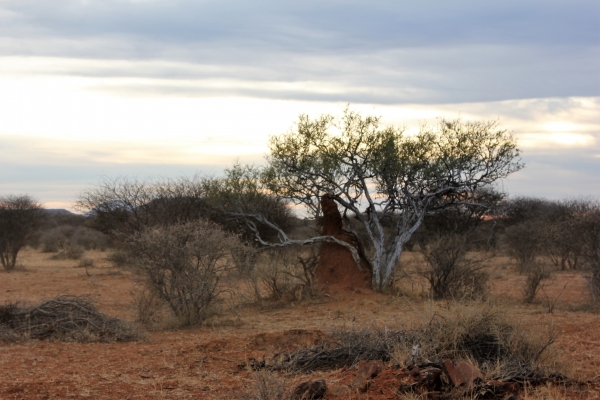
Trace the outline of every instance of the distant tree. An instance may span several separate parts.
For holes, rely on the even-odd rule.
[[[557,201],[527,197],[518,197],[503,202],[500,208],[501,222],[504,229],[504,241],[508,246],[508,251],[518,260],[521,267],[528,258],[530,262],[538,255],[547,255],[557,269],[579,269],[583,256],[583,236],[585,216],[597,207],[594,201],[589,199],[576,199]]]
[[[427,215],[438,214],[462,204],[477,205],[476,191],[493,185],[497,181],[522,168],[514,138],[494,122],[470,122],[440,119],[435,127],[424,126],[417,135],[408,135],[392,127],[381,127],[379,117],[364,117],[347,109],[340,119],[325,115],[313,120],[303,114],[292,132],[272,137],[266,166],[261,176],[261,190],[288,201],[307,206],[315,216],[319,214],[319,197],[327,192],[344,211],[358,220],[365,229],[372,248],[373,287],[380,291],[389,284],[404,247]],[[265,222],[264,216],[247,214],[248,218]],[[395,221],[392,229],[384,229],[385,220]],[[296,243],[285,236],[281,235],[282,242]]]
[[[28,240],[43,224],[44,213],[41,205],[25,194],[20,196],[12,195],[0,197],[0,261],[7,272],[15,269],[18,252],[26,245]]]
[[[580,225],[581,231],[579,232],[582,242],[582,257],[587,267],[590,271],[589,281],[591,294],[593,303],[600,304],[600,205],[595,203],[595,207],[582,216]]]
[[[240,234],[246,239],[251,236],[247,226],[244,222],[232,217],[227,213],[239,204],[240,199],[246,206],[259,210],[284,228],[290,225],[291,213],[283,202],[254,189],[247,171],[243,171],[233,168],[226,178],[190,177],[157,180],[129,178],[105,179],[95,186],[88,189],[79,195],[76,206],[80,211],[88,214],[94,218],[96,228],[115,237],[125,238],[154,226],[166,226],[205,219],[215,222],[228,231]],[[233,202],[233,194],[237,200]],[[263,229],[264,234],[269,234]]]

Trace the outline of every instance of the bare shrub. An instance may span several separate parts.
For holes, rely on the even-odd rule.
[[[260,260],[253,272],[252,277],[255,288],[255,293],[259,299],[262,298],[261,291],[261,287],[266,290],[268,299],[279,300],[293,292],[294,279],[287,271],[292,269],[295,261],[293,251],[290,247],[286,248],[281,248],[267,249],[262,252]]]
[[[590,270],[589,277],[589,284],[592,303],[595,305],[600,304],[600,206],[596,205],[594,209],[589,211],[586,215],[582,216],[580,236],[582,243],[583,251],[582,251],[586,266]]]
[[[245,246],[241,246],[237,249],[231,253],[236,268],[241,277],[245,277],[250,276],[255,267],[259,256],[259,252],[256,248],[246,244]]]
[[[274,373],[263,370],[253,372],[253,383],[252,387],[246,389],[245,393],[240,393],[237,397],[243,400],[288,400],[292,399],[292,395],[286,387],[287,383],[286,379],[281,377]]]
[[[81,211],[91,214],[95,225],[99,230],[114,237],[126,237],[134,233],[138,233],[154,226],[162,226],[207,219],[219,225],[227,231],[249,238],[253,235],[243,220],[228,216],[230,212],[238,209],[238,200],[242,199],[245,207],[264,214],[283,227],[289,226],[291,222],[291,212],[285,203],[256,189],[253,177],[245,175],[245,172],[235,168],[228,178],[220,179],[196,176],[189,178],[182,177],[173,179],[143,180],[132,178],[105,179],[97,185],[80,194],[75,206]],[[273,234],[269,228],[261,225],[259,229],[267,235]]]
[[[98,311],[92,301],[86,297],[70,296],[64,295],[43,302],[35,306],[29,307],[22,307],[15,303],[0,307],[0,339],[7,341],[17,341],[29,339],[35,339],[86,342],[106,342],[139,340],[143,337],[140,332],[127,323],[115,318],[108,317]]]
[[[94,267],[94,260],[90,258],[85,257],[81,259],[77,265],[78,268],[90,268]]]
[[[97,230],[85,226],[59,225],[42,232],[39,241],[42,252],[58,252],[67,246],[78,247],[88,250],[104,250],[109,247],[110,241],[108,236]]]
[[[303,248],[290,246],[281,248],[264,249],[251,277],[254,284],[255,294],[259,299],[263,297],[261,288],[267,291],[267,298],[274,300],[288,299],[293,300],[300,300],[314,296],[315,290],[313,285],[315,272],[318,262],[318,247]]]
[[[538,261],[535,261],[524,267],[524,271],[526,274],[526,280],[523,289],[524,298],[527,303],[532,303],[538,293],[545,285],[545,281],[551,278],[551,271],[546,265]]]
[[[83,226],[81,226],[76,228],[72,235],[71,239],[71,243],[74,245],[79,246],[87,250],[99,250],[103,251],[107,249],[110,245],[109,237],[98,230]]]
[[[41,247],[41,251],[47,253],[54,253],[58,252],[62,250],[64,245],[69,242],[69,239],[72,235],[75,229],[75,227],[71,225],[62,225],[43,231],[39,240]]]
[[[126,251],[120,250],[118,250],[106,256],[106,259],[111,262],[112,262],[115,267],[120,268],[126,267],[130,262],[129,261],[129,256]]]
[[[81,258],[85,252],[83,248],[79,246],[72,245],[69,243],[65,243],[61,251],[51,257],[52,260],[64,260],[66,259],[77,260]]]
[[[505,232],[505,242],[509,255],[516,260],[519,272],[526,272],[527,267],[534,264],[542,249],[543,238],[541,233],[542,225],[536,221],[527,221],[507,228]]]
[[[484,270],[484,262],[490,257],[480,258],[469,257],[467,250],[467,238],[466,234],[447,233],[440,235],[421,246],[420,250],[428,264],[418,272],[429,281],[431,293],[434,299],[461,299],[466,297],[473,298],[480,298],[484,295],[489,275]]]
[[[165,303],[156,292],[144,287],[140,287],[138,286],[131,292],[136,309],[137,315],[136,321],[148,328],[153,328],[159,325],[165,318]]]
[[[18,252],[27,244],[28,239],[42,226],[44,214],[41,205],[28,196],[10,196],[0,196],[0,262],[6,271],[10,271],[15,269]]]
[[[220,284],[223,277],[235,267],[230,253],[241,246],[237,237],[229,234],[215,224],[204,220],[162,227],[155,227],[134,235],[129,239],[127,245],[135,271],[143,285],[149,290],[156,293],[171,309],[182,325],[194,325],[202,322],[209,313],[209,308],[225,288]]]

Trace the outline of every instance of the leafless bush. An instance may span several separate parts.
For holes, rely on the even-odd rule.
[[[131,293],[133,298],[137,313],[136,321],[148,328],[153,328],[159,325],[165,318],[165,303],[155,291],[152,291],[147,288],[142,286],[143,287],[136,287]]]
[[[547,266],[541,262],[535,261],[524,267],[524,271],[526,274],[526,280],[523,289],[524,298],[527,303],[532,303],[540,289],[543,289],[546,280],[550,279],[551,275],[551,272]]]
[[[0,339],[7,341],[18,341],[28,339],[49,339],[65,341],[92,342],[136,341],[141,338],[141,333],[128,324],[118,319],[108,317],[99,312],[89,298],[63,295],[43,302],[35,306],[29,307],[22,307],[17,304],[8,304],[0,307]]]
[[[43,231],[41,235],[39,240],[41,247],[41,251],[47,253],[55,253],[61,251],[64,245],[69,242],[69,239],[72,235],[76,227],[71,225],[62,225]]]
[[[283,378],[276,374],[265,370],[261,370],[253,373],[253,383],[252,387],[246,389],[245,393],[240,393],[237,397],[243,400],[290,400],[292,396],[287,386],[287,382],[285,378]]]
[[[97,230],[85,226],[81,226],[76,228],[71,238],[71,243],[77,246],[80,246],[87,250],[99,250],[103,251],[107,249],[110,245],[110,241],[108,236]]]
[[[17,256],[20,250],[26,245],[28,240],[42,225],[44,216],[41,205],[36,202],[30,196],[0,196],[0,262],[7,271],[15,270]]]
[[[268,298],[275,300],[285,299],[298,300],[311,297],[315,294],[313,282],[318,259],[318,247],[305,248],[288,246],[289,247],[266,249],[262,251],[261,256],[253,272],[252,277],[257,297],[261,298],[261,287],[266,290]]]
[[[104,250],[111,244],[108,236],[94,229],[84,226],[60,225],[47,230],[42,233],[39,240],[43,252],[59,252],[65,247],[70,246],[79,247],[88,250]]]
[[[429,281],[431,293],[434,299],[461,299],[467,297],[481,298],[485,292],[488,276],[484,269],[484,263],[490,257],[478,258],[469,257],[467,253],[467,236],[463,234],[451,233],[439,235],[420,248],[427,265],[418,272]]]
[[[586,266],[590,270],[589,277],[589,284],[592,303],[596,304],[600,303],[600,206],[596,205],[594,209],[589,211],[586,215],[582,217],[580,236],[583,244],[583,256]]]
[[[69,243],[65,243],[61,251],[51,257],[51,259],[56,260],[63,260],[67,259],[76,260],[80,259],[83,255],[85,251],[82,247],[73,245]]]
[[[200,220],[195,222],[152,228],[132,236],[127,245],[135,271],[139,277],[142,284],[150,291],[155,293],[167,303],[182,325],[191,325],[201,323],[208,314],[210,306],[225,289],[220,284],[223,277],[235,267],[230,253],[242,246],[236,236],[227,233],[212,222]]]
[[[240,247],[231,253],[232,257],[238,272],[240,276],[245,277],[250,276],[256,265],[259,256],[259,252],[256,248],[249,245],[245,245]]]
[[[86,257],[87,258],[82,258],[79,262],[77,266],[79,268],[90,268],[94,267],[94,260]]]
[[[534,263],[541,252],[543,239],[542,236],[542,224],[536,221],[528,221],[507,228],[505,232],[505,241],[509,255],[517,261],[518,269],[521,273],[526,272],[526,268]]]
[[[152,180],[143,180],[132,178],[105,179],[97,185],[80,194],[75,206],[82,212],[90,213],[98,229],[115,237],[127,237],[132,234],[141,232],[154,226],[163,226],[206,219],[219,225],[228,232],[240,234],[247,239],[253,236],[244,221],[228,216],[230,212],[235,211],[243,204],[245,209],[251,209],[267,216],[282,227],[290,226],[291,212],[285,204],[277,199],[254,189],[251,177],[238,176],[233,172],[223,179],[199,177]],[[260,225],[261,232],[272,235],[268,228]]]
[[[106,259],[111,262],[112,262],[114,266],[118,268],[122,268],[130,264],[129,256],[126,251],[120,250],[118,250],[106,256]]]

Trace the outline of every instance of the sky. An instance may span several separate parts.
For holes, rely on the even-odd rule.
[[[469,0],[317,1],[217,0],[0,0],[0,194],[29,194],[49,208],[71,208],[79,193],[107,177],[172,177],[205,174],[217,176],[235,161],[263,163],[269,136],[287,132],[302,112],[315,117],[325,113],[340,114],[346,105],[366,115],[379,115],[385,124],[413,128],[441,117],[481,120],[496,119],[517,138],[526,167],[498,184],[512,196],[533,196],[559,199],[583,196],[600,198],[600,3],[596,0],[515,0],[493,1]]]

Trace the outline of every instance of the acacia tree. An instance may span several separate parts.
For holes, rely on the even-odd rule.
[[[381,291],[390,281],[404,246],[419,227],[427,215],[433,215],[460,204],[477,206],[476,193],[523,167],[514,138],[495,121],[479,122],[440,119],[434,127],[422,126],[417,135],[409,135],[397,128],[381,126],[379,117],[363,116],[346,108],[341,118],[325,115],[313,120],[302,114],[295,128],[287,133],[270,139],[270,153],[261,177],[263,189],[293,203],[302,204],[318,216],[319,197],[327,192],[341,207],[345,213],[350,212],[364,227],[374,252],[370,260],[373,271],[373,288]],[[384,229],[384,220],[394,220],[393,229]],[[283,235],[282,241],[293,243]],[[246,214],[251,218],[261,218],[255,215]]]
[[[0,197],[0,262],[7,271],[15,269],[18,252],[26,245],[27,241],[41,226],[43,222],[43,211],[41,205],[26,195],[19,196],[11,195]]]

